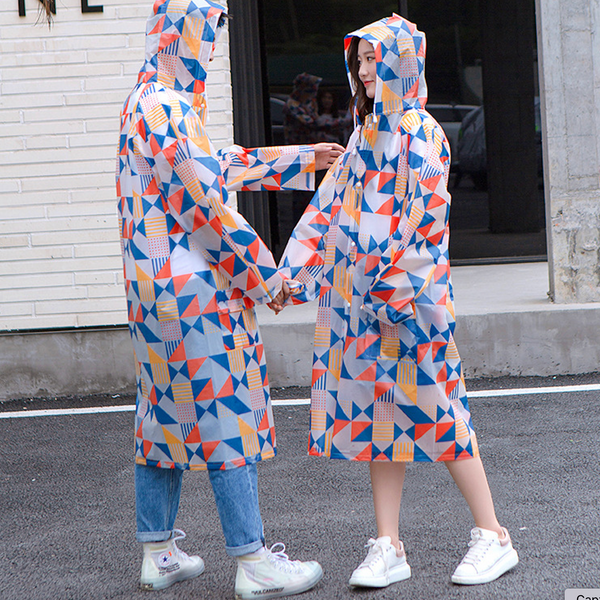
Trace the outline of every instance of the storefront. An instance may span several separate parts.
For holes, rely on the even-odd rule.
[[[537,71],[534,1],[511,0],[508,5],[474,0],[445,2],[438,0],[377,0],[367,3],[357,0],[230,0],[232,80],[233,84],[235,136],[237,143],[307,143],[329,139],[344,143],[352,123],[348,111],[349,91],[343,56],[343,35],[394,11],[414,21],[427,36],[426,74],[429,88],[429,110],[443,126],[452,146],[453,162],[450,186],[453,197],[450,252],[453,263],[546,260],[543,178]],[[277,254],[281,251],[301,210],[311,197],[290,193],[262,194],[240,197],[240,207],[269,241]],[[318,109],[313,130],[295,134],[284,128],[282,108],[294,86],[293,81],[301,72],[319,77]]]

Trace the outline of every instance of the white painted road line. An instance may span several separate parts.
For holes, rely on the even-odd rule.
[[[107,413],[128,412],[135,412],[135,405],[121,405],[117,406],[90,407],[84,408],[57,409],[29,410],[0,413],[0,419],[20,418],[29,417],[58,416]]]
[[[480,390],[468,392],[468,398],[486,398],[531,395],[539,395],[557,393],[591,392],[600,391],[600,384],[584,384],[580,385],[543,387],[535,388],[521,388],[489,390]],[[117,406],[111,406],[61,409],[27,410],[0,413],[0,419],[8,419],[32,417],[60,416],[128,412],[135,412],[135,405],[121,405]],[[273,406],[289,406],[310,405],[310,399],[306,398],[299,399],[272,399]]]
[[[521,388],[494,390],[481,390],[468,392],[468,398],[481,398],[526,395],[560,393],[584,392],[593,391],[600,391],[600,384],[580,384],[582,385],[562,386],[557,386],[533,388]]]
[[[579,385],[542,387],[536,388],[519,388],[507,389],[485,390],[472,391],[468,392],[468,398],[483,398],[513,396],[558,393],[587,392],[590,391],[600,391],[600,384],[583,384]],[[310,399],[274,399],[271,403],[275,406],[285,406],[310,404]]]
[[[300,399],[272,399],[272,406],[285,406],[306,405],[310,405],[310,398],[304,398]]]

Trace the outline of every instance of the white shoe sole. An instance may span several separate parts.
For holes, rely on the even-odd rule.
[[[469,576],[452,575],[451,580],[453,583],[461,585],[474,585],[488,583],[495,580],[518,564],[519,561],[517,552],[513,549],[494,564],[491,568],[484,572]]]
[[[264,599],[278,598],[302,593],[311,589],[323,578],[323,572],[322,568],[313,575],[315,576],[304,583],[293,586],[285,586],[282,588],[277,588],[272,591],[267,590],[251,590],[241,592],[237,590],[235,592],[235,600],[252,600],[257,598]]]
[[[203,573],[205,569],[205,565],[202,561],[196,570],[189,572],[177,572],[176,575],[171,578],[167,576],[154,582],[148,583],[140,582],[140,588],[144,591],[156,591],[165,589],[176,583],[197,577]]]
[[[359,575],[356,576],[353,574],[349,581],[349,585],[356,587],[363,587],[382,588],[407,579],[411,577],[411,567],[407,564],[403,564],[390,569],[386,575],[378,577],[362,577]]]

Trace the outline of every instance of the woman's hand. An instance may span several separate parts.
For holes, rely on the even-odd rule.
[[[314,148],[315,152],[315,161],[316,165],[314,169],[319,170],[328,169],[344,151],[344,147],[336,143],[326,143],[324,142],[315,144]]]
[[[274,311],[276,315],[283,310],[285,302],[289,298],[290,294],[289,287],[285,281],[283,281],[281,290],[277,296],[270,302],[266,304],[270,309]]]

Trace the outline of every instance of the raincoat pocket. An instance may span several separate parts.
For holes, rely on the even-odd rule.
[[[413,317],[398,324],[391,325],[369,317],[364,340],[358,345],[359,353],[358,358],[362,358],[381,361],[399,361],[408,357],[416,359],[415,351],[417,342],[416,333],[416,323]]]
[[[224,348],[229,351],[252,346],[259,342],[258,329],[255,312],[253,308],[232,311],[227,309],[219,309],[219,320],[221,327]]]

